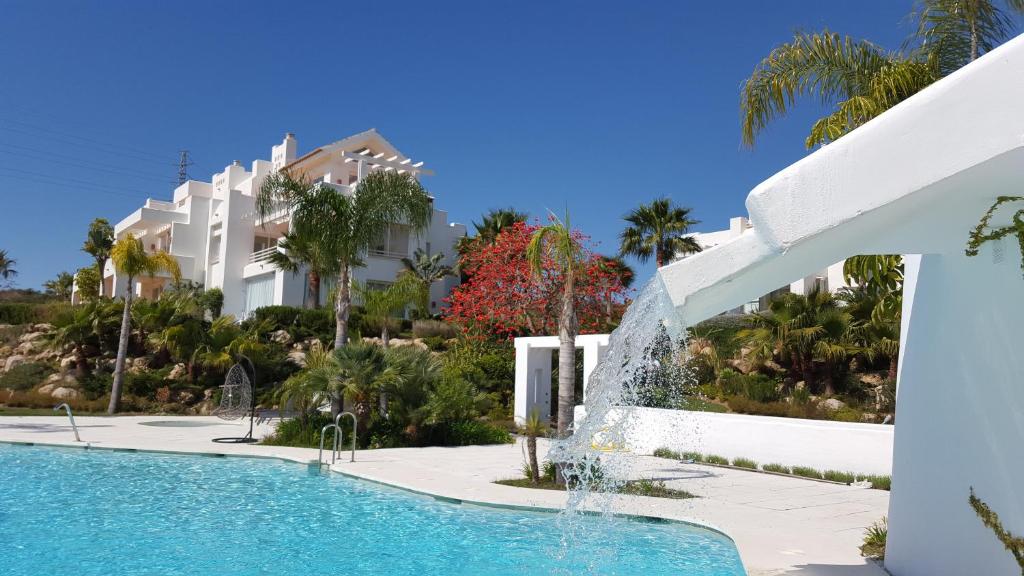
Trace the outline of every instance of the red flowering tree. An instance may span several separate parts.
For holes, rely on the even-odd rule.
[[[464,332],[484,336],[507,337],[557,334],[562,285],[557,265],[551,258],[543,261],[543,272],[539,277],[532,272],[526,257],[526,248],[534,231],[540,227],[535,224],[517,223],[504,229],[492,243],[476,238],[468,244],[460,260],[461,269],[466,279],[448,298],[447,320],[461,327]],[[586,251],[585,263],[575,282],[575,304],[581,333],[594,333],[608,330],[618,321],[627,299],[627,290],[623,285],[620,271],[609,265],[607,258],[593,252],[589,238],[575,230],[575,235]]]

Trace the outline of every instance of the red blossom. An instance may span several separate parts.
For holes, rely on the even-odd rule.
[[[503,230],[492,245],[477,239],[460,259],[461,270],[469,279],[455,289],[447,300],[446,319],[460,326],[464,332],[482,336],[491,335],[502,337],[557,334],[562,288],[562,275],[553,259],[545,259],[540,276],[533,274],[525,255],[532,233],[540,227],[534,224],[518,223]],[[575,304],[581,333],[594,333],[608,330],[621,316],[627,293],[614,269],[603,262],[601,256],[593,252],[588,238],[575,230],[574,235],[585,249],[585,258],[575,282]]]

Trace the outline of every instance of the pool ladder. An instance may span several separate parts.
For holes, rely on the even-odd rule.
[[[324,426],[321,431],[318,459],[318,466],[322,467],[325,463],[323,458],[324,442],[328,430],[333,429],[333,446],[331,452],[331,464],[335,463],[340,450],[340,445],[342,438],[342,429],[340,426],[340,420],[345,416],[351,416],[353,422],[351,448],[350,462],[354,462],[357,428],[357,418],[352,412],[341,412],[336,417],[334,423]]]
[[[76,424],[73,416],[71,407],[67,403],[63,403],[59,405],[54,407],[53,411],[58,411],[62,408],[65,409],[73,429],[74,434],[76,442],[81,442]]]

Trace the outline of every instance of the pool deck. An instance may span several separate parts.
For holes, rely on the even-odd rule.
[[[858,554],[864,528],[888,513],[888,492],[736,470],[682,463],[659,458],[638,456],[631,462],[636,476],[664,480],[668,486],[689,491],[700,498],[682,500],[642,497],[617,497],[615,507],[616,512],[691,522],[722,531],[735,541],[749,576],[882,576],[886,572]],[[349,463],[347,452],[332,468],[335,472],[464,503],[509,507],[564,508],[566,493],[496,485],[492,481],[520,476],[523,460],[522,446],[514,445],[449,448],[389,449],[356,452],[356,463]],[[67,418],[38,416],[0,417],[0,441],[101,448],[281,458],[302,463],[316,462],[317,450],[297,448],[211,442],[211,438],[243,435],[248,428],[208,417],[138,416],[76,418],[83,443],[75,443]],[[210,424],[205,426],[181,427],[145,426],[142,422],[171,421]],[[256,428],[258,438],[270,430],[267,425]]]

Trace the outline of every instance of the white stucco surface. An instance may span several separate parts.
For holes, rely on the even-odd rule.
[[[751,192],[746,206],[756,226],[752,233],[664,268],[659,273],[685,321],[693,323],[741,303],[783,283],[854,254],[921,254],[908,260],[894,450],[894,477],[886,566],[896,576],[958,576],[964,574],[1015,574],[1020,570],[966,503],[971,486],[996,510],[1008,531],[1024,534],[1024,460],[1019,457],[1024,434],[1024,358],[1019,354],[1024,314],[1019,251],[1013,239],[985,247],[976,259],[963,255],[968,233],[998,196],[1024,194],[1024,37],[1018,37],[904,102],[878,118],[771,177]],[[1017,207],[998,215],[992,223],[1004,225]]]
[[[894,426],[874,424],[821,421],[787,418],[646,408],[623,408],[613,414],[609,421],[624,417],[628,419],[627,440],[629,450],[638,454],[650,454],[658,448],[665,447],[681,452],[691,451],[733,458],[750,458],[761,464],[775,463],[791,466],[807,466],[821,470],[835,470],[866,474],[891,474]],[[577,418],[584,415],[578,409]]]
[[[864,528],[884,515],[888,502],[888,492],[713,467],[685,464],[666,459],[637,456],[630,461],[634,476],[662,480],[669,486],[691,492],[699,498],[681,500],[641,497],[620,497],[613,508],[616,512],[692,522],[722,531],[734,540],[749,576],[883,576],[884,571],[859,556],[858,548]],[[510,487],[494,484],[495,480],[520,476],[524,456],[521,444],[451,448],[390,449],[357,452],[355,464],[344,460],[332,466],[335,472],[468,504],[530,507],[557,511],[565,506],[564,492]],[[127,416],[123,417],[76,417],[84,443],[75,443],[66,417],[0,417],[0,442],[26,442],[80,447],[87,442],[94,448],[128,448],[174,452],[281,458],[303,464],[316,461],[317,450],[256,445],[217,444],[210,441],[214,437],[239,435],[243,428],[211,417]],[[213,426],[172,428],[147,426],[141,423],[167,420],[201,422]],[[257,437],[271,431],[270,425],[257,428]],[[540,452],[547,453],[547,441],[540,439]]]

